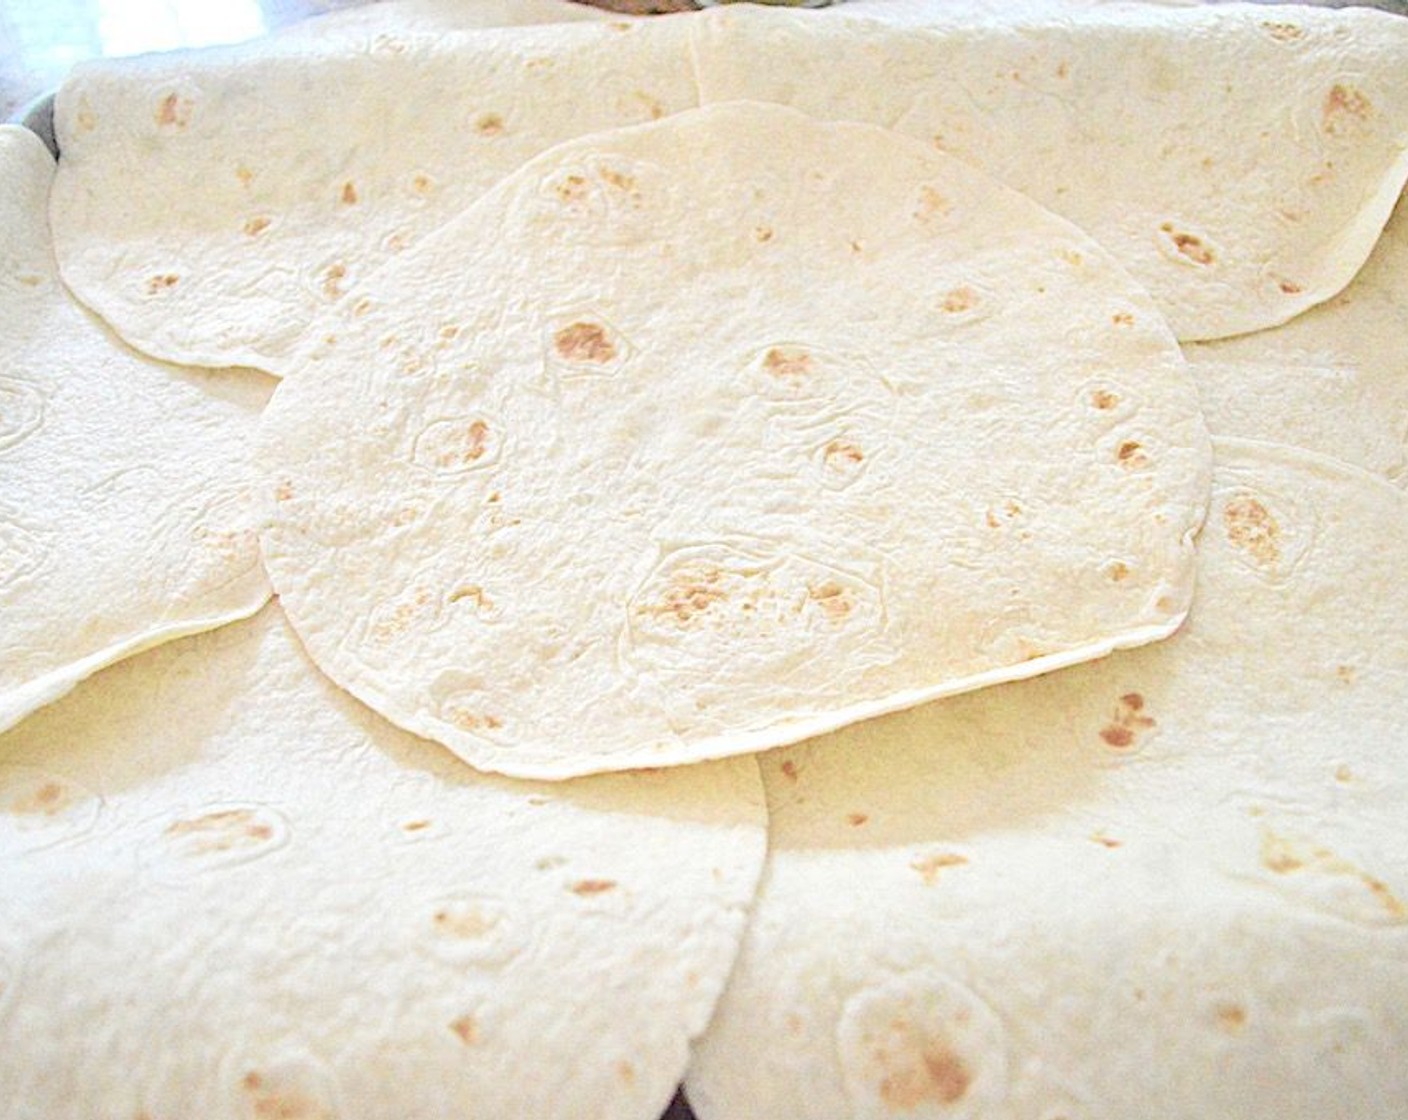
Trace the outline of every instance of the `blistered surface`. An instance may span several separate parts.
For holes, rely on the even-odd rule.
[[[1399,573],[1408,548],[1408,502],[1400,491],[1352,467],[1265,443],[1220,441],[1196,603],[1184,630],[1167,642],[1038,679],[1002,686],[857,726],[762,758],[772,820],[770,865],[743,953],[686,1086],[700,1120],[1015,1119],[1122,1120],[1156,1111],[1171,1120],[1335,1115],[1394,1120],[1408,1091],[1408,1071],[1399,1059],[1408,986],[1408,856],[1401,825],[1408,808],[1408,594]]]
[[[55,121],[63,158],[51,209],[66,280],[134,345],[165,358],[199,365],[246,364],[280,374],[311,322],[377,268],[473,201],[498,179],[557,141],[595,130],[655,119],[698,103],[681,25],[670,19],[473,30],[448,26],[436,4],[409,11],[404,28],[384,14],[340,18],[330,33],[300,30],[251,46],[169,54],[80,67],[59,94]]]
[[[740,97],[784,102],[825,119],[861,120],[893,128],[963,158],[1075,222],[1115,255],[1148,290],[1181,339],[1217,338],[1278,324],[1341,291],[1368,256],[1408,175],[1408,20],[1375,11],[1228,4],[1183,10],[1131,5],[1087,12],[1023,7],[998,19],[937,7],[929,28],[888,26],[863,20],[746,8],[711,12],[697,26],[694,47],[703,103]]]
[[[276,607],[253,619],[152,651],[110,669],[0,739],[0,1118],[88,1120],[96,1116],[396,1120],[582,1118],[655,1120],[683,1073],[690,1038],[703,1029],[735,953],[763,856],[765,813],[756,764],[751,759],[548,787],[479,776],[438,748],[396,730],[339,691],[309,664]]]
[[[249,615],[265,601],[269,592],[259,564],[247,473],[251,436],[272,384],[251,371],[189,371],[156,363],[134,354],[68,296],[56,271],[44,212],[54,164],[39,140],[25,129],[0,127],[0,505],[0,729],[9,726],[107,663],[152,644]]]
[[[327,321],[325,349],[276,392],[261,435],[269,514],[262,545],[276,588],[317,662],[337,680],[404,727],[440,740],[478,766],[536,778],[693,760],[790,742],[871,713],[1161,637],[1179,623],[1191,592],[1192,541],[1205,504],[1207,437],[1176,346],[1146,298],[1078,231],[953,160],[875,128],[818,124],[780,106],[726,106],[558,148],[528,166],[379,280],[345,316]]]

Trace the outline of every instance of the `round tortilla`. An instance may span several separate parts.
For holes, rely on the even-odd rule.
[[[1198,403],[1173,339],[1142,291],[1080,231],[954,159],[872,126],[819,123],[783,107],[738,103],[564,144],[510,177],[461,218],[379,275],[347,315],[328,322],[325,348],[276,391],[260,433],[269,512],[261,540],[268,570],[295,627],[324,671],[395,723],[443,743],[477,767],[536,779],[685,762],[767,748],[945,694],[1033,674],[1167,636],[1186,614],[1210,458]]]
[[[1408,1067],[1401,1059],[1408,992],[1408,849],[1401,840],[1408,803],[1408,585],[1400,576],[1408,545],[1408,496],[1377,478],[1322,457],[1267,444],[1221,440],[1195,607],[1185,630],[1161,645],[876,721],[762,759],[771,815],[770,859],[743,952],[686,1085],[700,1120],[942,1120],[1030,1117],[1118,1120],[1155,1113],[1168,1120],[1259,1120],[1327,1116],[1396,1120],[1408,1095]]]
[[[248,473],[252,433],[273,383],[250,371],[188,371],[150,361],[132,352],[70,298],[59,278],[48,233],[46,205],[55,163],[41,141],[25,128],[0,125],[0,619],[0,731],[12,725],[106,664],[157,643],[251,615],[269,598],[253,528]]]
[[[307,661],[276,607],[256,618],[124,661],[0,739],[0,1118],[199,1117],[203,1120],[434,1120],[470,1116],[480,1120],[655,1120],[669,1100],[733,961],[765,850],[765,809],[753,759],[547,787],[479,776],[441,750],[392,728],[334,687]]]

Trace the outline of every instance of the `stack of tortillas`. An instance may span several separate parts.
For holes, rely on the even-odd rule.
[[[570,4],[404,0],[299,26],[260,44],[81,66],[57,97],[58,164],[28,131],[0,129],[0,729],[0,1120],[245,1118],[654,1120],[682,1080],[699,1120],[1207,1120],[1401,1120],[1408,1087],[1408,497],[1408,214],[1393,211],[1408,174],[1408,20],[1370,11],[1033,4],[1005,12],[894,0],[817,13],[737,8],[619,20]]]

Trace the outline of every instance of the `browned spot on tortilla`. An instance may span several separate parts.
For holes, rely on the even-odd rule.
[[[240,165],[235,169],[235,175],[243,187],[248,187],[255,176],[253,171],[246,166]]]
[[[921,222],[928,222],[935,218],[948,214],[952,208],[952,204],[935,188],[931,186],[923,186],[920,190],[919,202],[913,214],[914,218]],[[934,137],[936,146],[942,147],[941,137]]]
[[[406,822],[401,826],[404,831],[409,832],[414,832],[421,831],[431,826],[432,822],[424,819],[419,819]]]
[[[1117,451],[1118,462],[1123,466],[1130,469],[1136,469],[1147,465],[1150,461],[1148,455],[1144,452],[1141,444],[1136,441],[1128,440],[1121,443]]]
[[[177,275],[168,273],[153,276],[148,279],[146,289],[150,295],[173,287],[180,281]]]
[[[791,760],[784,760],[780,767],[780,771],[787,780],[794,783],[798,780],[799,771],[795,762]]]
[[[422,195],[429,194],[433,188],[434,183],[430,176],[424,173],[417,173],[412,180],[412,188],[415,193]]]
[[[445,936],[465,939],[481,937],[495,928],[498,924],[497,917],[487,916],[475,907],[462,907],[457,909],[439,909],[432,915],[432,922],[437,932]]]
[[[480,714],[458,707],[453,707],[448,714],[449,722],[462,730],[469,732],[478,732],[484,730],[498,730],[503,726],[502,721],[499,717],[489,714]]]
[[[1306,865],[1305,859],[1288,840],[1268,831],[1263,835],[1260,854],[1261,863],[1269,870],[1278,875],[1283,875],[1302,870]]]
[[[1121,326],[1132,326],[1134,322],[1134,316],[1128,312],[1117,312],[1111,315],[1111,320],[1114,325]]]
[[[277,1092],[259,1093],[253,1101],[253,1117],[257,1120],[330,1120],[332,1114],[316,1102],[303,1094],[295,1091],[283,1093]]]
[[[1274,564],[1280,559],[1279,526],[1275,519],[1260,501],[1250,496],[1239,496],[1228,502],[1223,511],[1224,528],[1229,544],[1248,554],[1260,564]]]
[[[264,216],[256,216],[248,219],[244,224],[243,229],[245,234],[249,236],[256,236],[269,227],[271,223],[271,219]]]
[[[254,811],[249,809],[216,811],[196,818],[174,822],[165,829],[166,833],[173,836],[196,835],[201,838],[189,849],[192,854],[225,851],[257,845],[273,838],[273,831],[270,826],[257,820]]]
[[[1346,764],[1339,764],[1334,771],[1334,778],[1338,781],[1344,783],[1350,782],[1355,778],[1352,769]]]
[[[1107,411],[1117,406],[1121,399],[1114,393],[1104,389],[1096,389],[1091,394],[1090,399],[1093,406],[1101,411]]]
[[[276,486],[274,492],[274,497],[277,502],[285,502],[293,498],[295,492],[290,480],[282,480]]]
[[[577,174],[570,174],[565,176],[555,185],[554,190],[560,201],[570,204],[579,202],[586,198],[589,188],[588,182],[584,176]]]
[[[1130,572],[1128,565],[1117,560],[1108,567],[1108,575],[1111,580],[1115,582],[1122,582],[1129,576]]]
[[[926,887],[934,885],[943,869],[964,865],[969,862],[967,858],[955,853],[937,853],[911,861],[909,867],[919,873]]]
[[[1069,67],[1067,62],[1063,60],[1058,65],[1056,69],[1056,76],[1063,79],[1067,77],[1069,72]]]
[[[579,321],[557,331],[554,337],[554,345],[559,355],[569,361],[601,364],[612,360],[617,352],[604,327],[596,323]]]
[[[803,1021],[801,1017],[794,1013],[788,1013],[784,1019],[784,1023],[787,1030],[790,1034],[796,1035],[801,1033],[803,1028]]]
[[[1118,748],[1126,748],[1133,744],[1134,738],[1133,732],[1128,728],[1116,725],[1111,725],[1101,729],[1100,736],[1108,745]]]
[[[1142,694],[1135,692],[1131,692],[1120,697],[1121,704],[1131,712],[1136,712],[1140,711],[1144,708],[1145,702]]]
[[[853,442],[843,439],[833,439],[825,446],[823,454],[827,465],[842,470],[846,464],[857,465],[861,463],[865,457],[861,448]]]
[[[877,1062],[887,1071],[878,1086],[879,1097],[889,1109],[901,1112],[912,1112],[928,1102],[943,1106],[955,1104],[964,1097],[973,1080],[971,1073],[958,1055],[940,1041],[934,1040],[922,1046],[913,1054],[895,1054],[883,1048],[876,1051]]]
[[[475,124],[475,131],[483,136],[490,137],[501,135],[505,130],[505,125],[501,116],[496,113],[485,113],[478,118]]]
[[[26,796],[18,798],[8,803],[7,810],[16,814],[39,814],[47,816],[54,816],[66,809],[71,802],[70,791],[58,781],[48,780]]]
[[[1089,839],[1107,848],[1113,849],[1122,846],[1122,841],[1107,836],[1102,833],[1095,833]]]
[[[486,453],[490,429],[488,425],[483,419],[475,419],[465,426],[459,437],[434,456],[434,465],[442,470],[466,466],[478,461]]]
[[[1278,282],[1279,290],[1286,294],[1298,294],[1303,291],[1303,287],[1295,282],[1281,278]]]
[[[616,881],[607,879],[581,879],[571,884],[570,890],[580,896],[589,896],[599,894],[613,890],[617,885]]]
[[[484,610],[493,607],[493,602],[479,585],[467,585],[453,590],[448,597],[450,604],[466,600],[472,600],[477,609]]]
[[[416,590],[411,598],[398,604],[390,613],[380,619],[370,628],[369,635],[370,640],[377,644],[386,644],[404,633],[416,616],[422,613],[433,602],[433,597],[428,590],[421,588]]]
[[[1397,898],[1381,880],[1361,872],[1360,878],[1387,912],[1396,917],[1408,916],[1408,909],[1401,900]]]
[[[1346,83],[1336,83],[1331,88],[1325,99],[1322,115],[1325,132],[1332,134],[1340,134],[1354,121],[1362,121],[1368,118],[1372,111],[1372,105],[1368,98],[1353,85]]]
[[[189,123],[191,115],[191,106],[189,102],[184,101],[176,92],[168,93],[160,102],[155,115],[156,122],[159,126],[183,128]]]
[[[977,292],[972,288],[967,286],[959,286],[948,292],[944,297],[941,303],[942,310],[948,313],[959,313],[970,310],[977,306],[979,299]]]
[[[330,299],[339,299],[343,294],[341,282],[346,276],[346,267],[341,263],[334,263],[325,270],[322,287],[324,294]]]
[[[1248,1015],[1245,1008],[1235,1003],[1226,1002],[1218,1004],[1214,1010],[1215,1022],[1219,1029],[1229,1034],[1239,1034],[1246,1026]]]
[[[1336,675],[1338,679],[1347,684],[1353,683],[1356,677],[1356,671],[1352,665],[1343,664],[1336,667]]]
[[[634,1084],[636,1075],[634,1067],[630,1062],[622,1060],[616,1063],[615,1069],[617,1076],[624,1085],[630,1086]]]
[[[717,604],[727,600],[727,593],[721,585],[722,574],[713,567],[683,568],[672,574],[670,585],[666,590],[660,603],[639,607],[640,613],[659,615],[673,615],[681,625],[688,623]]]
[[[774,235],[774,232],[771,227],[760,225],[754,228],[753,235],[755,240],[761,243],[765,243],[771,240]]]
[[[465,1045],[472,1045],[478,1040],[478,1026],[474,1016],[466,1014],[457,1018],[450,1023],[449,1028],[461,1041]]]
[[[1119,749],[1126,749],[1134,744],[1140,731],[1156,726],[1155,720],[1144,713],[1145,701],[1141,693],[1130,692],[1120,696],[1118,704],[1109,721],[1099,734],[1101,739],[1109,746]]]
[[[1261,27],[1274,39],[1281,42],[1287,42],[1301,39],[1305,34],[1304,28],[1292,23],[1276,21],[1263,21]]]
[[[1159,228],[1169,236],[1176,250],[1183,256],[1195,264],[1202,266],[1211,265],[1216,260],[1215,253],[1197,235],[1176,229],[1171,222],[1164,222]]]
[[[763,368],[774,377],[797,381],[801,380],[811,373],[813,366],[812,356],[803,349],[775,347],[768,350],[763,359]]]
[[[345,181],[341,189],[340,196],[341,203],[345,205],[355,205],[358,201],[358,194],[355,185],[352,181]]]
[[[602,167],[600,171],[601,178],[610,185],[620,190],[629,192],[634,190],[637,182],[633,176],[609,167]]]
[[[819,605],[828,618],[835,620],[844,619],[851,611],[854,605],[851,597],[845,588],[837,582],[829,580],[819,585],[808,587],[808,598]]]
[[[857,812],[852,812],[847,815],[847,823],[853,827],[859,827],[864,825],[868,822],[869,818],[868,814]]]

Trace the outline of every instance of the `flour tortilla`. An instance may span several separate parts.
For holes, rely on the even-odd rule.
[[[603,21],[628,18],[573,0],[382,0],[313,17],[280,30],[277,34],[285,40],[295,37],[326,41],[334,37],[349,36],[355,40],[377,35],[396,36],[430,31],[439,32],[571,22]]]
[[[667,115],[697,102],[681,24],[664,19],[460,31],[427,27],[391,35],[370,24],[361,36],[278,36],[260,44],[84,64],[58,93],[55,121],[62,161],[51,207],[59,254],[68,284],[132,344],[148,353],[196,365],[240,364],[277,372],[311,320],[374,269],[453,215],[505,174],[560,139]]]
[[[1279,328],[1240,338],[1184,348],[1197,378],[1209,427],[1216,433],[1288,443],[1337,457],[1383,476],[1399,487],[1408,487],[1408,198],[1401,201],[1367,264],[1342,295]]]
[[[1408,997],[1408,781],[1408,585],[1400,575],[1408,546],[1408,496],[1366,473],[1311,454],[1254,442],[1218,441],[1213,503],[1202,539],[1198,597],[1186,629],[1165,644],[879,720],[762,758],[771,814],[770,861],[742,955],[686,1085],[699,1120],[1067,1117],[1272,1120],[1318,1117],[1397,1120],[1408,1092],[1402,1028]]]
[[[343,694],[309,665],[276,607],[254,619],[143,655],[110,670],[0,740],[0,1085],[0,1117],[84,1120],[100,1116],[394,1120],[655,1119],[669,1099],[733,961],[765,850],[765,812],[754,760],[547,787],[480,777],[438,748],[395,730]]]
[[[40,140],[24,128],[0,125],[0,619],[0,731],[105,665],[148,646],[252,614],[270,593],[260,568],[249,500],[248,460],[254,427],[273,384],[255,372],[189,372],[135,356],[67,295],[58,278],[44,213],[54,162]]]
[[[260,433],[268,517],[261,544],[274,585],[314,658],[332,677],[399,725],[442,742],[476,766],[535,779],[690,761],[771,747],[935,696],[1040,672],[1168,635],[1186,613],[1210,461],[1200,411],[1174,342],[1146,296],[1081,232],[955,160],[879,128],[818,123],[784,107],[735,103],[565,144],[537,159],[383,274],[349,313],[329,323],[326,349],[279,387]]]
[[[1273,326],[1340,292],[1367,258],[1408,175],[1408,20],[1371,10],[1221,5],[1184,10],[1134,6],[1084,12],[1024,10],[1000,21],[957,13],[928,30],[818,14],[744,6],[711,10],[697,22],[694,47],[703,102],[745,98],[783,102],[825,119],[852,119],[884,125],[940,146],[1072,220],[1118,257],[1147,288],[1182,340],[1221,337]]]

